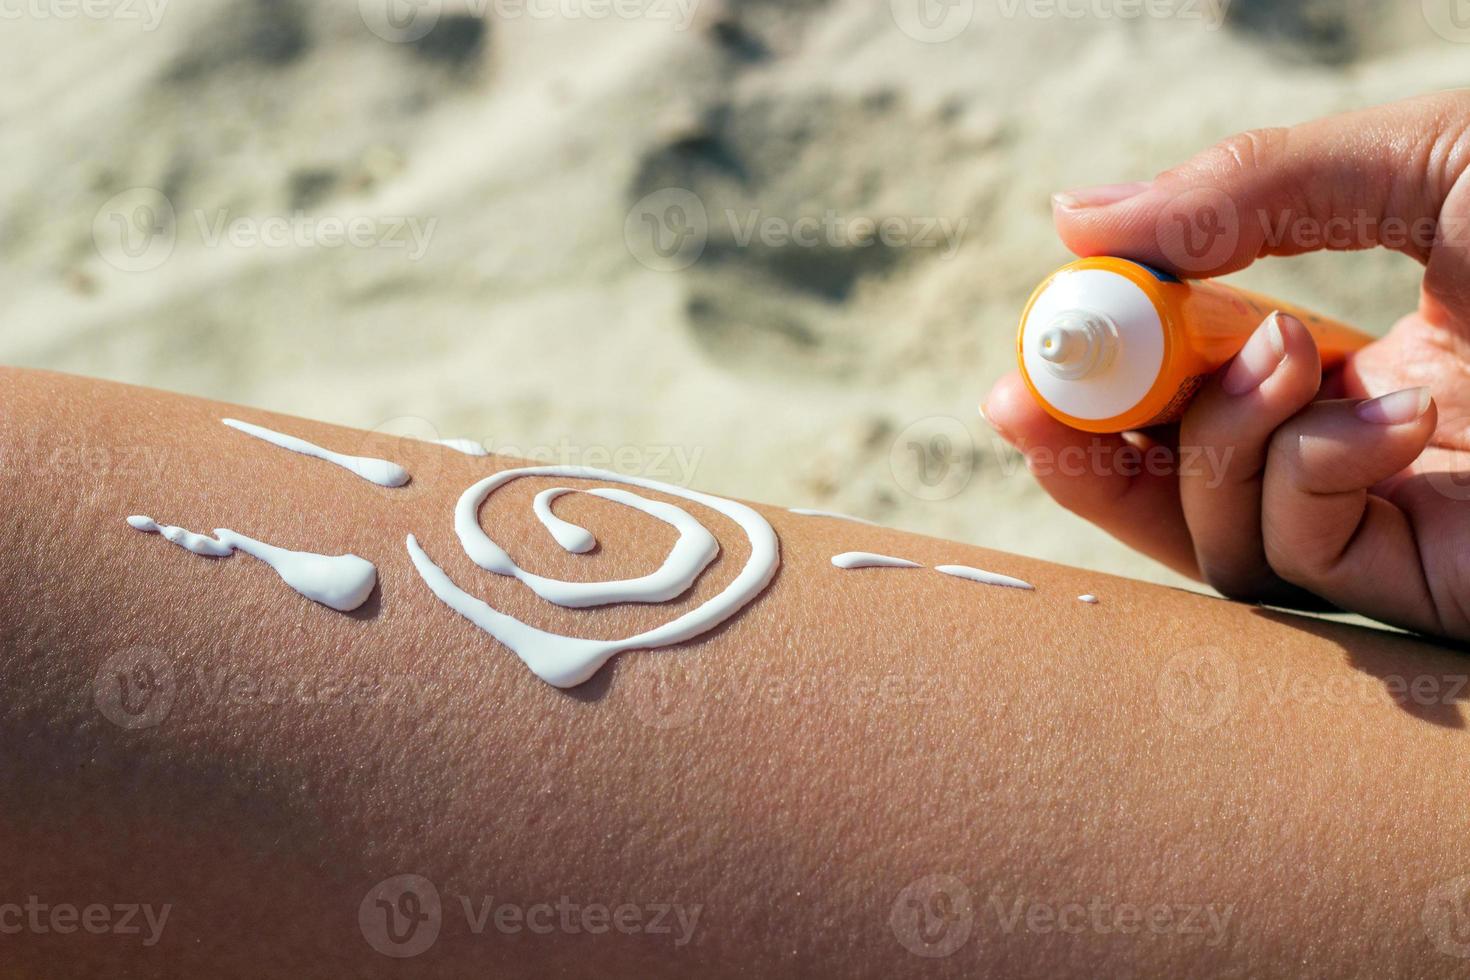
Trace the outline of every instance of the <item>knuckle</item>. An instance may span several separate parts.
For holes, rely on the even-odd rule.
[[[1284,153],[1289,132],[1285,127],[1251,129],[1238,133],[1220,142],[1213,151],[1219,162],[1243,171],[1257,170],[1269,165]]]
[[[1435,104],[1431,111],[1431,123],[1426,127],[1427,137],[1423,143],[1415,165],[1421,168],[1433,199],[1444,200],[1464,173],[1470,168],[1470,98],[1463,96],[1454,100]]]
[[[1300,540],[1287,533],[1271,529],[1269,520],[1264,538],[1266,560],[1272,571],[1282,579],[1295,585],[1307,588],[1320,584],[1328,569],[1319,555]]]
[[[1384,172],[1397,176],[1395,195],[1400,209],[1434,213],[1470,167],[1470,88],[1424,95],[1392,105],[1376,128],[1381,136]]]
[[[1304,436],[1297,418],[1283,424],[1270,435],[1266,449],[1266,466],[1275,480],[1285,480],[1293,488],[1301,487],[1302,451],[1302,443]]]
[[[1178,469],[1181,484],[1212,491],[1249,482],[1261,476],[1269,431],[1249,431],[1227,413],[1211,412],[1208,405],[1198,414],[1187,414],[1181,422],[1178,456],[1182,461]]]
[[[1205,174],[1218,178],[1225,178],[1269,168],[1284,156],[1290,131],[1282,127],[1248,129],[1230,136],[1198,154],[1182,166],[1166,172],[1161,178],[1185,178]]]
[[[1446,127],[1470,125],[1470,87],[1446,91],[1426,94],[1411,100],[1428,113],[1432,120]]]

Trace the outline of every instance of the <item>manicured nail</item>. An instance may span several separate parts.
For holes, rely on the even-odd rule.
[[[1357,405],[1354,410],[1358,418],[1368,422],[1385,425],[1403,424],[1420,418],[1428,409],[1431,398],[1430,390],[1426,387],[1415,387],[1390,393]]]
[[[1151,188],[1152,182],[1131,182],[1089,187],[1054,194],[1053,200],[1056,206],[1066,209],[1081,209],[1102,207],[1122,202],[1137,196]]]
[[[1256,390],[1272,375],[1285,357],[1285,344],[1281,326],[1282,313],[1273,312],[1255,331],[1233,361],[1221,381],[1221,385],[1228,395],[1240,396]]]
[[[1009,439],[1008,433],[999,423],[992,418],[987,410],[986,404],[982,403],[979,407],[979,413],[982,419],[994,429],[999,434]]]

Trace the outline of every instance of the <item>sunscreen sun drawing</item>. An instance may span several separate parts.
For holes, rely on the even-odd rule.
[[[742,528],[751,552],[737,575],[718,593],[667,623],[633,635],[610,640],[576,638],[534,627],[494,608],[463,590],[429,556],[411,533],[405,541],[411,560],[428,587],[443,602],[516,653],[539,678],[562,689],[584,683],[613,655],[628,650],[666,647],[693,639],[735,615],[764,590],[779,569],[780,551],[777,534],[763,516],[744,504],[661,482],[588,467],[552,465],[505,469],[475,483],[460,496],[454,515],[455,530],[467,555],[482,569],[518,579],[544,600],[567,607],[666,602],[685,594],[720,551],[714,536],[684,508],[622,489],[603,487],[580,491],[642,512],[674,527],[680,535],[659,569],[640,578],[588,583],[547,579],[524,570],[482,529],[479,519],[480,506],[498,489],[519,478],[542,477],[621,484],[687,500],[720,513]],[[537,494],[532,510],[554,540],[569,553],[586,553],[596,544],[590,532],[551,513],[550,502],[574,489],[557,486]]]

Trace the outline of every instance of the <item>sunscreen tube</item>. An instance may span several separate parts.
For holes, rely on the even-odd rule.
[[[1176,421],[1202,384],[1241,349],[1252,333],[1275,310],[1297,317],[1315,338],[1324,369],[1333,367],[1375,338],[1310,311],[1210,280],[1185,281],[1142,264],[1114,257],[1095,257],[1072,262],[1049,277],[1035,290],[1023,314],[1018,335],[1018,361],[1027,387],[1050,415],[1071,427],[1095,433],[1115,433]]]

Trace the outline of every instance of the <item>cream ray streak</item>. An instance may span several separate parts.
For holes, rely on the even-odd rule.
[[[489,451],[485,449],[483,445],[477,441],[465,438],[434,439],[433,443],[449,448],[466,455],[477,457],[486,457],[490,455]]]
[[[309,599],[343,612],[358,608],[370,595],[376,583],[376,570],[373,564],[355,555],[330,556],[290,550],[267,544],[225,528],[216,529],[214,539],[173,525],[161,525],[146,515],[135,515],[127,518],[128,524],[139,531],[159,534],[165,539],[197,555],[218,558],[228,557],[236,550],[243,551],[270,566],[288,586]]]
[[[790,508],[788,512],[803,516],[831,518],[876,527],[881,526],[875,522],[849,515],[837,512],[803,508]]]
[[[844,569],[856,569],[878,567],[905,568],[923,568],[921,564],[908,560],[879,554],[864,552],[846,552],[832,557],[831,562],[834,566]]]
[[[496,489],[518,478],[539,476],[606,481],[656,491],[708,507],[733,520],[747,536],[751,555],[732,581],[718,594],[665,624],[631,636],[610,640],[575,638],[533,627],[464,592],[426,553],[411,533],[405,541],[410,557],[429,589],[450,607],[514,651],[538,677],[559,688],[573,687],[589,679],[610,657],[622,651],[666,647],[695,638],[733,616],[765,590],[780,566],[779,540],[768,522],[755,510],[743,504],[652,480],[581,466],[542,466],[504,470],[472,485],[462,495],[455,509],[455,529],[467,554],[480,568],[515,577],[555,604],[567,597],[567,587],[585,584],[552,581],[524,572],[479,526],[479,508]],[[584,585],[600,589],[601,602],[664,601],[647,597],[679,588],[669,598],[685,592],[718,552],[718,543],[686,510],[618,489],[601,488],[585,492],[637,509],[673,525],[681,535],[660,570],[642,578]],[[550,503],[559,493],[541,492],[543,522],[555,537],[559,528],[572,544],[585,543],[566,529],[585,530],[550,515]]]
[[[981,569],[960,565],[943,565],[936,566],[935,570],[943,574],[989,585],[1028,590],[1034,590],[1034,585],[1019,579]]]
[[[373,483],[390,488],[401,487],[409,481],[410,475],[403,467],[383,459],[348,455],[329,450],[308,441],[257,425],[230,418],[222,418],[222,422],[229,427],[287,450],[338,465]]]

